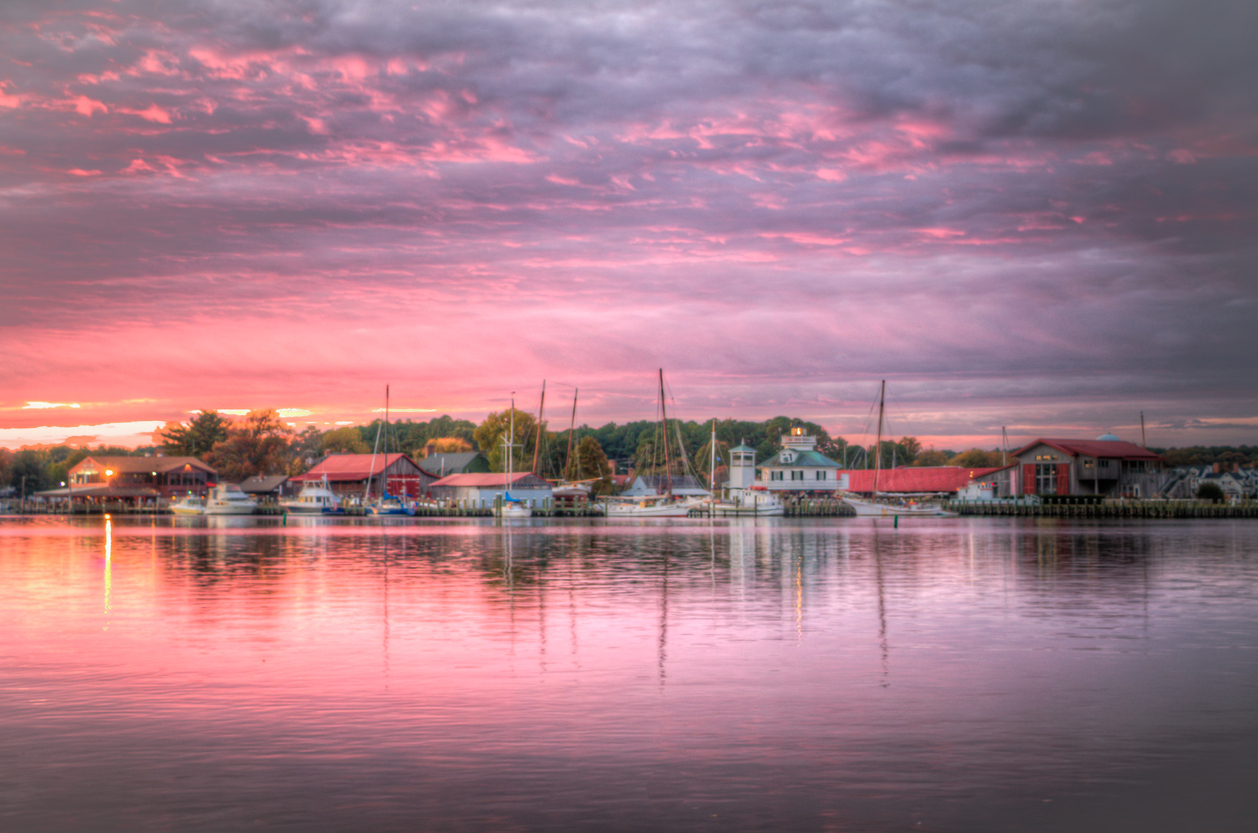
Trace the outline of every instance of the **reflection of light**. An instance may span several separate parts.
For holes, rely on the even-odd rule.
[[[105,530],[105,564],[104,587],[104,606],[106,614],[110,611],[111,605],[110,595],[111,593],[111,576],[112,566],[111,561],[112,539],[112,531],[111,516],[107,513],[105,516],[106,523]],[[108,628],[107,622],[104,629]]]

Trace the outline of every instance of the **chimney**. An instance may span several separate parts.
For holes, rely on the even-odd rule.
[[[426,459],[434,454],[436,449],[436,439],[431,439],[425,444],[424,455],[425,459]]]

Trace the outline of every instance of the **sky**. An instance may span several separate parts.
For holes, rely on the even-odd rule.
[[[995,447],[1005,426],[1012,440],[1113,432],[1138,442],[1143,411],[1151,446],[1258,442],[1255,210],[1258,199],[1258,4],[1250,2],[917,0],[913,2],[392,2],[385,0],[5,0],[0,22],[0,444],[127,439],[201,409],[287,408],[297,426],[371,420],[387,385],[402,418],[426,419],[426,409],[477,420],[509,400],[535,408],[542,379],[561,423],[579,387],[579,422],[654,419],[659,367],[681,418],[799,416],[849,438],[869,430],[869,408],[885,378],[893,430],[942,448]]]

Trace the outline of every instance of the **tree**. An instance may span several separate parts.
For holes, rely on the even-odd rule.
[[[482,424],[475,429],[474,436],[477,446],[486,454],[492,471],[503,473],[506,469],[506,457],[504,451],[504,440],[508,437],[511,425],[512,409],[508,409],[501,412],[490,413]],[[536,419],[530,414],[514,409],[514,432],[515,444],[512,469],[517,472],[530,470],[536,430]]]
[[[911,466],[922,451],[921,443],[914,437],[904,437],[898,442],[897,465]]]
[[[955,456],[949,461],[949,465],[967,468],[998,467],[1002,465],[1002,453],[998,450],[985,452],[977,448],[972,448]]]
[[[920,467],[930,466],[931,467],[948,465],[950,455],[937,450],[932,447],[919,453],[914,459],[912,465]]]
[[[203,459],[211,452],[216,444],[227,439],[229,422],[213,410],[203,411],[187,424],[169,424],[158,432],[157,438],[161,441],[161,450],[167,454],[181,456],[191,456]]]
[[[1221,487],[1216,483],[1206,482],[1199,485],[1196,494],[1196,499],[1207,500],[1217,503],[1223,502],[1226,498],[1225,494]]]
[[[464,438],[455,436],[456,437],[445,437],[433,438],[415,451],[416,456],[424,456],[430,442],[432,446],[432,453],[439,454],[449,454],[473,451],[473,443]]]
[[[320,449],[324,454],[339,453],[371,453],[372,448],[363,438],[359,430],[351,425],[323,433],[320,439]]]
[[[586,436],[581,439],[575,451],[567,473],[567,480],[586,480],[598,478],[599,482],[595,486],[595,495],[610,494],[612,487],[611,466],[602,448],[593,436]]]
[[[21,449],[13,456],[8,468],[9,485],[21,490],[25,476],[25,493],[28,498],[34,491],[50,488],[55,484],[51,480],[48,470],[49,455],[45,452],[33,449]]]
[[[695,457],[695,468],[700,471],[706,483],[710,473],[712,444],[710,436],[708,441],[697,450]],[[728,465],[730,461],[728,444],[716,439],[716,468],[720,468],[724,465]],[[709,488],[715,488],[710,483]]]
[[[227,438],[216,444],[205,460],[216,469],[224,480],[237,482],[252,476],[276,474],[287,472],[292,452],[291,442],[294,432],[272,408],[250,411],[243,421],[230,426]]]

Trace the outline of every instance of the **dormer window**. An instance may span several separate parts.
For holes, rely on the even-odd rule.
[[[784,451],[781,456],[781,461],[788,464],[794,462],[795,458],[794,452],[788,451]]]

